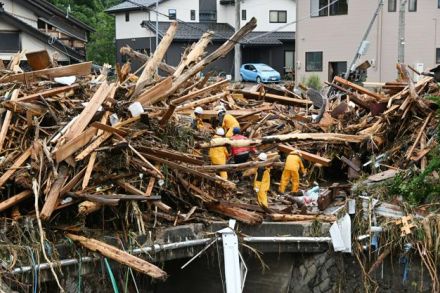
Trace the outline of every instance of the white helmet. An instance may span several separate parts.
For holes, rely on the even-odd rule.
[[[221,128],[217,128],[216,130],[216,134],[220,136],[224,136],[225,134],[225,133],[224,129],[220,127]]]
[[[216,106],[214,109],[217,113],[218,114],[222,112],[226,112],[226,110],[224,106],[222,105],[218,105],[220,106]]]
[[[258,159],[262,161],[266,161],[267,159],[267,154],[263,152],[264,153],[260,153],[258,156]]]
[[[196,107],[194,111],[195,114],[199,114],[199,115],[203,114],[204,111],[202,107],[198,106],[200,107]]]

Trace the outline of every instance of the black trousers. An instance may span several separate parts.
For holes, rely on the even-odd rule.
[[[250,157],[249,151],[245,153],[239,154],[234,156],[234,163],[237,164],[244,163],[248,161]]]

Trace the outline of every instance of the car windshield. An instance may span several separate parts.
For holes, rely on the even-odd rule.
[[[274,70],[274,69],[269,66],[264,64],[259,64],[261,65],[255,65],[255,67],[257,67],[260,71],[265,72],[275,71]]]

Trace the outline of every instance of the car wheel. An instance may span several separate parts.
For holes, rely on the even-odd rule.
[[[242,74],[240,74],[241,80],[243,82],[245,82],[246,81]]]
[[[261,83],[261,78],[258,76],[256,79],[257,84],[258,83]]]

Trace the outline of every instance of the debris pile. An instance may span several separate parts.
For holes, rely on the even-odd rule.
[[[3,121],[0,132],[0,211],[17,221],[22,215],[37,215],[46,225],[74,240],[109,257],[121,260],[117,252],[96,240],[76,235],[80,229],[87,232],[81,219],[91,217],[108,205],[104,212],[125,218],[140,234],[157,225],[176,225],[194,221],[207,223],[219,217],[234,218],[246,224],[259,224],[266,217],[274,221],[316,220],[333,222],[336,218],[335,213],[324,215],[319,210],[303,215],[289,195],[276,193],[276,188],[272,188],[269,203],[272,214],[268,214],[255,203],[255,193],[251,186],[256,167],[263,166],[282,169],[283,163],[279,156],[298,149],[315,179],[320,177],[319,171],[337,161],[343,162],[356,179],[363,169],[367,171],[381,166],[394,169],[406,168],[409,164],[420,164],[421,169],[426,168],[426,154],[436,146],[436,130],[439,122],[435,115],[436,105],[425,97],[439,94],[439,88],[432,77],[422,77],[414,84],[405,65],[399,65],[401,80],[388,84],[387,92],[374,92],[337,76],[329,86],[329,94],[325,96],[314,90],[303,87],[300,92],[289,90],[285,87],[260,85],[244,87],[219,78],[199,74],[210,64],[229,53],[238,41],[256,27],[254,18],[213,53],[205,56],[205,50],[213,33],[208,32],[185,53],[180,64],[175,68],[162,62],[176,31],[177,23],[173,23],[152,56],[146,56],[125,47],[123,53],[145,62],[138,78],[127,63],[116,68],[116,80],[111,80],[107,66],[97,75],[91,75],[91,62],[20,72],[15,64],[1,71],[0,82]],[[207,155],[208,148],[223,146],[252,146],[270,158],[261,163],[255,158],[240,164],[210,165]],[[214,130],[218,126],[216,109],[219,105],[238,119],[241,131],[250,139],[234,140],[227,138],[211,140]],[[321,211],[325,210],[343,189],[349,195],[349,187],[336,184],[324,191],[316,203]],[[135,268],[157,278],[164,278],[164,273],[134,260]],[[219,171],[244,172],[242,182],[238,183],[218,176]],[[195,107],[203,107],[202,127],[195,131],[191,126]],[[124,230],[122,221],[103,223],[97,218],[88,228],[108,227]]]

